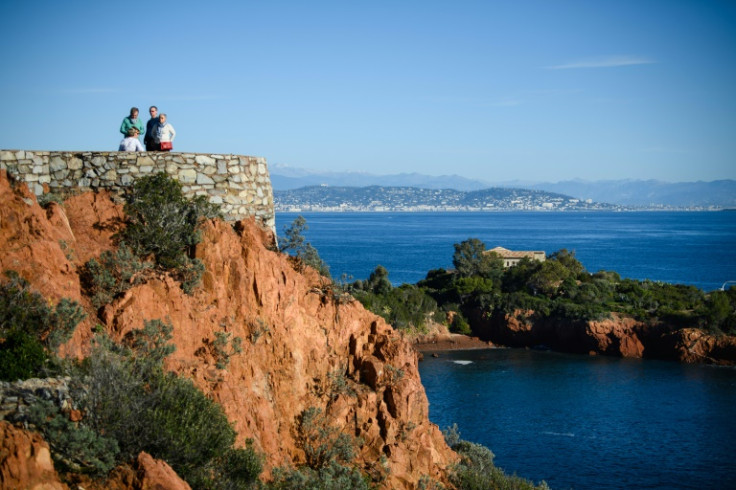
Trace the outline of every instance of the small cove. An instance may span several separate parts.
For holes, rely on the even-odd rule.
[[[430,404],[430,420],[443,428],[457,422],[462,438],[486,445],[496,454],[496,464],[509,472],[537,481],[545,479],[552,488],[598,489],[635,488],[736,488],[736,467],[732,457],[736,448],[736,420],[733,416],[736,403],[736,369],[650,360],[580,356],[521,349],[487,349],[482,350],[441,352],[439,357],[426,356],[420,364],[420,371]]]

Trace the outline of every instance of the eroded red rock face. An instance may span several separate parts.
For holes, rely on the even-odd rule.
[[[428,422],[428,403],[418,375],[416,352],[387,324],[354,301],[343,303],[334,297],[327,282],[311,270],[297,274],[285,257],[265,248],[272,239],[251,222],[240,222],[237,232],[225,222],[211,221],[203,226],[203,240],[195,253],[207,268],[201,287],[191,297],[184,294],[176,282],[168,278],[151,280],[126,292],[125,296],[105,309],[103,317],[106,328],[118,339],[150,318],[159,318],[173,324],[176,351],[167,361],[168,368],[191,378],[222,405],[242,440],[251,437],[266,455],[269,467],[304,460],[295,444],[294,423],[300,412],[311,407],[320,407],[339,428],[365,441],[360,455],[366,467],[375,466],[383,454],[387,458],[389,487],[411,487],[424,474],[440,477],[445,466],[455,460],[437,427]],[[212,344],[218,331],[243,339],[242,352],[230,357],[227,369],[218,369]],[[342,379],[350,388],[342,393],[334,387]]]
[[[584,321],[536,320],[532,310],[518,310],[510,314],[489,319],[476,318],[483,326],[483,338],[499,344],[520,347],[543,345],[562,351],[583,354],[641,358],[646,357],[692,363],[701,362],[725,365],[736,365],[736,336],[714,336],[695,328],[674,329],[664,324],[650,324],[614,314],[610,318],[594,321]]]
[[[385,458],[386,488],[413,488],[424,474],[443,480],[446,467],[457,459],[447,446],[439,429],[428,421],[428,402],[419,378],[416,352],[393,328],[354,301],[346,301],[333,294],[329,282],[310,269],[297,273],[285,256],[268,249],[274,238],[250,220],[231,225],[218,220],[204,223],[202,240],[195,254],[207,267],[201,285],[191,296],[184,294],[178,283],[165,275],[151,278],[98,312],[93,311],[80,286],[78,268],[87,260],[113,248],[112,236],[119,228],[123,211],[105,195],[88,193],[70,199],[62,206],[52,205],[46,213],[21,185],[14,189],[0,173],[0,267],[16,270],[53,302],[64,296],[86,305],[89,317],[63,349],[66,354],[81,356],[88,350],[92,326],[99,322],[115,340],[142,326],[145,320],[160,319],[172,324],[176,351],[167,360],[167,368],[188,377],[221,404],[238,433],[238,444],[252,437],[256,448],[266,454],[266,476],[273,466],[302,462],[305,456],[295,443],[295,420],[309,406],[321,409],[336,428],[363,440],[358,461],[367,469],[379,470]],[[230,355],[225,369],[217,368],[218,353],[213,342],[220,331],[242,339],[242,352]]]
[[[61,482],[57,473],[54,468],[49,447],[39,434],[31,433],[13,426],[4,421],[0,421],[0,488],[7,489],[52,490],[67,490],[68,486]]]

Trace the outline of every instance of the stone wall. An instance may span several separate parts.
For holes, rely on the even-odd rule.
[[[263,226],[275,231],[275,219],[272,188],[265,158],[233,155],[203,154],[164,152],[73,152],[10,150],[0,150],[0,169],[5,169],[16,178],[26,182],[37,197],[47,192],[58,193],[107,189],[119,194],[137,178],[163,171],[181,183],[186,196],[206,195],[211,203],[220,204],[226,220],[237,220],[252,216]]]

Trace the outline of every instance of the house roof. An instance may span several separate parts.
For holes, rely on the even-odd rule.
[[[486,251],[486,253],[494,252],[499,255],[503,258],[514,259],[520,259],[526,257],[533,258],[538,255],[545,255],[545,251],[514,251],[498,246],[494,248]]]

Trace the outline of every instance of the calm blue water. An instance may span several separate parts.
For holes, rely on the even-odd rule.
[[[668,362],[580,356],[524,350],[496,349],[445,353],[439,358],[425,357],[419,368],[430,403],[430,419],[442,428],[457,422],[462,438],[487,445],[496,455],[496,464],[507,471],[537,481],[545,479],[552,488],[599,489],[647,488],[668,489],[736,489],[736,369],[683,365]],[[366,278],[378,263],[386,267],[394,284],[418,282],[432,268],[451,267],[453,244],[472,237],[481,239],[490,248],[499,245],[512,249],[543,250],[549,253],[564,248],[571,249],[589,271],[615,270],[625,277],[691,284],[706,290],[718,289],[726,281],[736,279],[736,213],[645,213],[389,213],[303,214],[310,228],[305,234],[331,268],[333,278],[346,273],[357,279]],[[277,214],[279,234],[298,214]],[[456,360],[473,362],[459,365]]]
[[[330,267],[333,277],[338,278],[344,273],[356,279],[366,279],[379,263],[388,269],[393,284],[416,283],[431,269],[452,267],[453,244],[471,238],[479,238],[489,249],[499,245],[509,249],[540,250],[550,253],[565,248],[573,251],[588,271],[615,270],[623,277],[696,285],[705,290],[719,289],[725,281],[736,280],[736,212],[530,213],[302,213],[309,227],[305,235]],[[283,228],[297,217],[299,213],[278,213],[277,218],[277,232],[283,236]]]
[[[519,349],[443,352],[440,358],[426,357],[420,364],[420,374],[430,402],[430,419],[442,428],[457,422],[462,438],[486,445],[496,454],[495,463],[507,471],[538,481],[545,479],[551,488],[600,489],[736,489],[736,369],[686,365],[661,361],[579,356]],[[467,365],[455,364],[456,360],[473,361]]]

